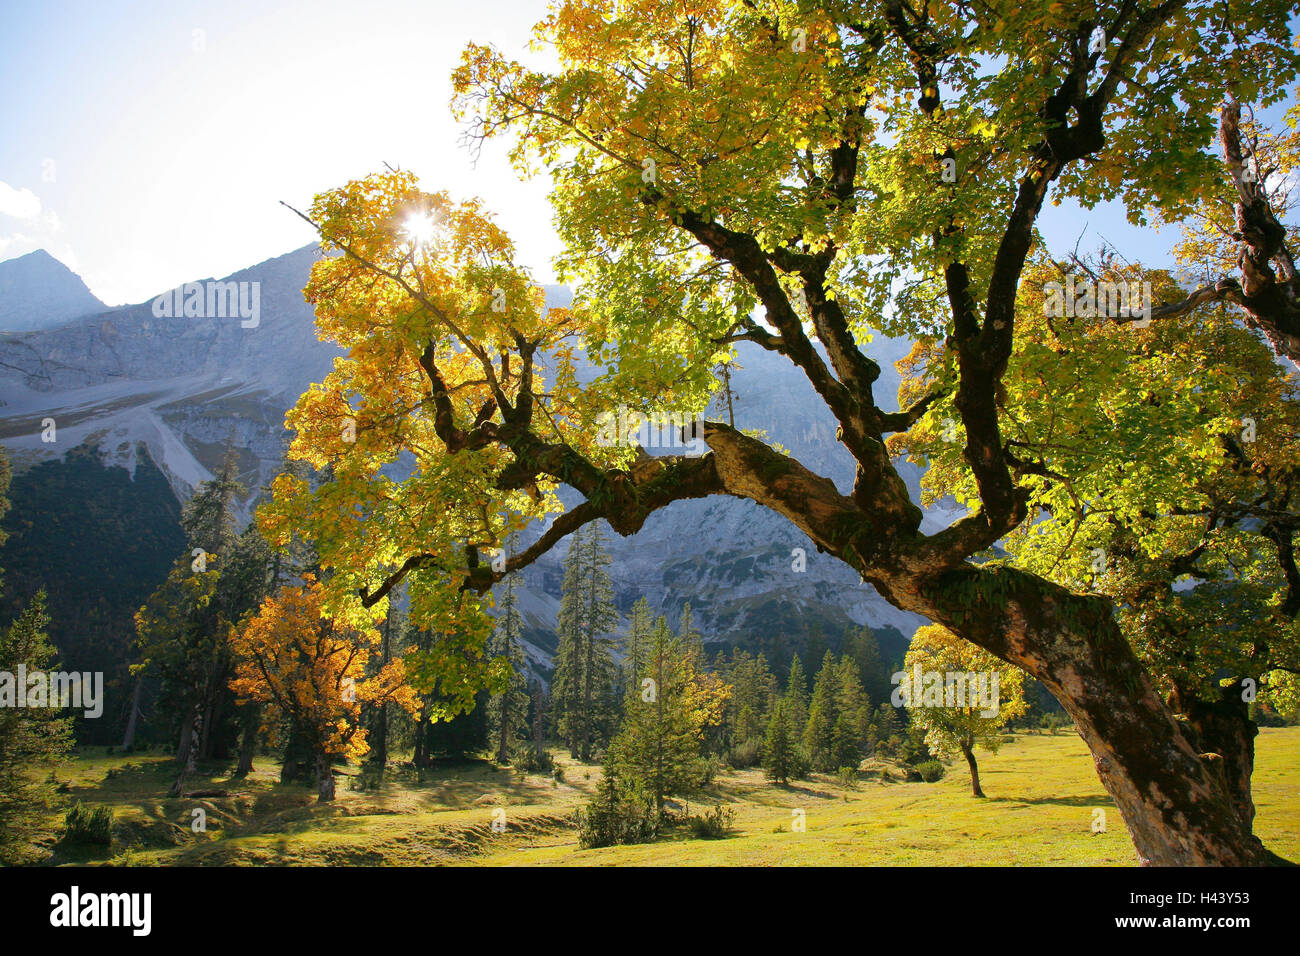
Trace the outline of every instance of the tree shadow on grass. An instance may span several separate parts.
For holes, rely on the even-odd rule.
[[[1114,807],[1113,801],[1107,794],[1070,797],[1040,797],[1018,796],[988,796],[983,798],[992,803],[1019,803],[1029,805],[1052,805],[1076,807]]]

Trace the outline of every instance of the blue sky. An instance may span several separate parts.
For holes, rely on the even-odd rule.
[[[449,75],[466,41],[489,42],[526,61],[529,28],[546,11],[542,0],[475,0],[469,3],[333,0],[311,2],[160,0],[132,2],[3,2],[0,25],[0,261],[44,247],[79,273],[95,293],[110,305],[142,301],[183,281],[226,274],[313,241],[311,230],[278,203],[282,199],[304,209],[314,194],[390,163],[416,171],[425,187],[484,197],[541,281],[550,280],[549,258],[559,249],[550,227],[546,179],[521,184],[505,161],[501,144],[488,145],[476,166],[458,142],[460,130],[449,115]],[[1083,249],[1095,248],[1104,237],[1151,266],[1165,265],[1175,233],[1133,230],[1116,207],[1086,211],[1065,205],[1047,210],[1042,225],[1054,250],[1066,250],[1085,232]]]

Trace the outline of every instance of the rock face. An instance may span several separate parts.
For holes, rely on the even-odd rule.
[[[43,250],[38,250],[27,255],[0,263],[0,331],[22,331],[52,327],[68,320],[105,310],[105,305],[91,293],[82,280],[64,265]]]
[[[312,245],[237,273],[222,281],[260,282],[260,319],[249,329],[237,318],[157,318],[150,302],[62,320],[32,319],[28,330],[0,335],[0,436],[18,470],[87,442],[98,449],[104,461],[132,471],[142,450],[158,465],[181,501],[213,473],[229,440],[240,451],[243,482],[255,492],[273,479],[286,442],[283,415],[307,386],[325,377],[339,351],[315,337],[313,315],[300,293],[319,251]],[[688,601],[697,626],[709,639],[758,643],[774,634],[803,635],[814,620],[829,634],[853,622],[909,635],[921,620],[892,608],[844,566],[822,554],[788,521],[747,501],[717,498],[677,503],[652,517],[640,533],[626,540],[609,533],[617,604],[624,613],[642,596],[674,622]],[[847,492],[852,484],[853,462],[835,439],[836,422],[800,373],[782,357],[751,347],[740,352],[741,369],[734,376],[736,426],[758,428]],[[543,669],[549,662],[566,542],[524,572],[519,604],[531,628],[533,661]],[[895,408],[898,377],[892,363],[906,352],[908,343],[877,337],[870,348],[884,370],[876,385],[878,401]],[[35,254],[5,264],[20,286],[32,286],[22,273],[48,269]],[[555,287],[547,289],[551,304],[565,304],[568,291]],[[925,520],[932,527],[947,522],[949,515],[932,511]],[[806,570],[795,571],[795,548],[804,549]],[[915,492],[916,471],[904,473]]]

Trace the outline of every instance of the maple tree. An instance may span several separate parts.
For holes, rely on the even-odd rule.
[[[997,658],[958,637],[943,626],[929,625],[918,629],[912,637],[904,662],[907,673],[899,685],[912,722],[924,730],[926,743],[937,754],[948,758],[958,752],[965,758],[970,772],[973,796],[983,797],[974,749],[978,745],[991,752],[997,752],[1005,724],[1026,713],[1026,705],[1023,694],[1023,673],[1016,668],[1003,665]],[[960,697],[954,684],[950,701],[947,680],[951,676],[975,675],[986,682],[978,687],[983,696],[971,695],[976,688],[967,680]],[[917,673],[942,675],[937,685],[914,687],[911,678]],[[991,680],[996,673],[997,684]]]
[[[295,456],[334,470],[317,488],[283,475],[262,521],[272,540],[306,527],[332,574],[328,609],[345,621],[380,612],[393,588],[406,581],[414,618],[445,636],[419,665],[469,688],[484,678],[482,593],[598,517],[620,535],[635,534],[658,507],[718,493],[752,500],[787,517],[826,554],[851,566],[895,606],[920,614],[1040,680],[1069,711],[1128,827],[1141,861],[1160,864],[1259,863],[1274,859],[1235,812],[1227,786],[1193,728],[1178,721],[1124,635],[1111,598],[1078,592],[1019,567],[975,560],[1028,519],[1031,494],[1008,439],[1006,372],[1014,349],[1022,284],[1044,200],[1121,201],[1135,221],[1186,216],[1215,188],[1223,166],[1207,149],[1226,83],[1238,102],[1274,104],[1297,73],[1288,22],[1295,4],[1263,0],[1226,7],[1210,2],[905,3],[577,0],[557,5],[536,31],[557,62],[540,72],[473,45],[453,79],[471,140],[508,135],[520,171],[548,170],[564,249],[556,268],[576,292],[572,309],[549,310],[480,204],[422,192],[407,172],[378,174],[321,195],[306,216],[337,255],[316,265],[308,290],[322,334],[349,351],[290,414]],[[632,443],[597,442],[599,415],[622,404],[648,414],[703,410],[737,341],[749,341],[794,363],[837,419],[839,440],[858,466],[849,495],[772,444],[716,421],[704,424],[708,455],[647,455]],[[909,430],[940,400],[951,401],[964,440],[960,461],[976,493],[966,516],[928,535],[884,438]],[[896,413],[882,410],[871,392],[881,368],[870,356],[871,329],[943,341],[952,376]],[[478,558],[535,519],[542,531],[498,570]],[[563,482],[582,498],[563,510],[554,492]],[[414,465],[400,481],[383,469],[403,456]],[[596,372],[578,381],[577,348]]]
[[[1024,524],[1000,542],[1005,554],[985,556],[989,562],[1009,562],[1077,590],[1106,595],[1114,601],[1119,623],[1173,709],[1193,723],[1202,739],[1224,758],[1234,809],[1248,822],[1255,816],[1249,785],[1256,729],[1247,716],[1252,694],[1286,708],[1300,660],[1300,584],[1291,543],[1298,516],[1293,491],[1299,472],[1297,383],[1258,335],[1236,320],[1226,304],[1202,303],[1186,322],[1139,327],[1098,314],[1052,318],[1041,290],[1074,269],[1083,282],[1127,282],[1140,271],[1171,297],[1178,290],[1171,275],[1120,265],[1109,255],[1108,264],[1031,262],[1018,313],[1016,341],[1003,382],[1007,394],[1005,435],[1036,521]],[[921,484],[924,504],[949,494],[970,505],[977,494],[962,465],[950,410],[941,401],[907,433],[890,438],[891,448],[924,457],[929,466]],[[925,393],[951,373],[940,342],[924,340],[903,363],[906,393]],[[1234,622],[1231,634],[1223,634],[1224,617]]]
[[[312,574],[304,574],[301,586],[286,586],[264,600],[257,614],[229,633],[229,645],[236,669],[230,688],[243,699],[264,704],[269,716],[288,719],[304,738],[315,758],[319,801],[333,800],[335,792],[331,763],[335,758],[358,759],[369,751],[360,717],[363,704],[393,703],[413,714],[419,709],[418,697],[406,681],[403,660],[391,660],[367,678],[365,669],[371,654],[381,646],[381,635],[375,629],[353,630],[322,614],[324,587]]]

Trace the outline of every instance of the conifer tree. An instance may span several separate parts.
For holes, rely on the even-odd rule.
[[[30,840],[39,830],[47,810],[55,804],[56,796],[53,784],[45,780],[55,764],[67,756],[72,746],[72,716],[64,716],[58,706],[18,707],[0,691],[0,865],[20,862],[27,856]],[[37,593],[10,626],[0,629],[0,668],[15,684],[7,689],[14,694],[26,694],[27,687],[16,686],[19,664],[30,674],[57,669],[57,652],[48,636],[49,617],[46,608],[46,598],[44,590]]]
[[[614,767],[630,786],[642,788],[652,798],[655,814],[662,820],[664,801],[668,795],[688,792],[700,783],[702,772],[701,747],[706,727],[721,721],[730,688],[715,675],[701,672],[699,649],[686,645],[679,636],[672,633],[665,618],[659,617],[652,631],[648,664],[640,693],[630,698],[621,729],[611,746]]]
[[[788,695],[777,701],[773,707],[768,723],[764,745],[763,766],[768,778],[783,785],[793,778],[801,777],[806,769],[800,750],[798,726],[794,718],[792,701]]]
[[[863,754],[867,725],[870,715],[870,704],[859,679],[858,662],[846,653],[841,659],[838,670],[837,679],[834,729],[832,735],[830,761],[837,769],[843,767],[857,767]]]
[[[884,662],[879,643],[870,627],[862,626],[850,628],[845,639],[844,652],[852,657],[856,662],[862,688],[871,701],[887,700],[891,691],[890,675]]]
[[[610,561],[598,523],[593,523],[586,531],[575,533],[566,559],[561,602],[557,623],[559,635],[553,691],[554,705],[558,730],[575,760],[590,761],[596,749],[608,740],[612,722],[612,699],[614,668],[609,634],[617,624],[617,612],[614,605],[612,581],[607,570]]]
[[[527,719],[530,700],[527,677],[527,661],[521,641],[524,620],[518,610],[515,594],[516,574],[505,577],[496,623],[488,642],[488,655],[500,661],[502,689],[488,699],[488,722],[490,739],[495,748],[498,764],[509,763],[512,745],[518,740],[527,739]]]
[[[696,648],[703,652],[703,636],[694,626],[690,603],[686,601],[680,618],[678,632],[679,637],[686,646]]]
[[[895,708],[890,701],[884,701],[877,707],[873,723],[877,740],[877,752],[882,756],[891,756],[897,743],[901,741],[901,735],[903,730],[902,721]]]
[[[790,703],[790,715],[802,738],[802,729],[807,725],[809,698],[806,676],[799,655],[795,654],[792,659],[787,679],[785,697]]]
[[[834,761],[833,749],[838,691],[838,667],[832,652],[827,650],[823,658],[821,667],[816,677],[806,726],[804,732],[804,746],[809,758],[812,769],[821,772],[831,772],[839,767]]]
[[[633,606],[630,612],[628,630],[623,642],[623,670],[625,682],[624,695],[639,693],[648,658],[651,635],[653,628],[653,618],[647,599],[641,596]]]

